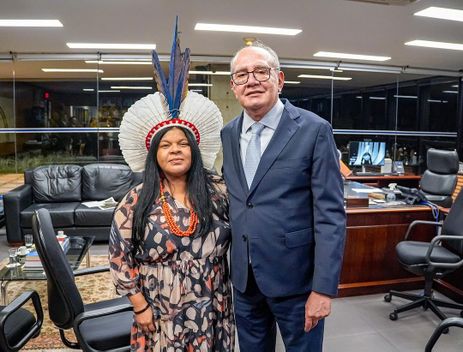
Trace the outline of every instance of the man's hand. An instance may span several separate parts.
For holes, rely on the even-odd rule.
[[[305,307],[305,322],[304,331],[308,332],[317,325],[318,321],[326,317],[330,314],[331,310],[331,297],[312,291],[307,300]]]

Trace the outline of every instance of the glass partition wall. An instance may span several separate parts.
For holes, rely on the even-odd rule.
[[[4,170],[8,171],[15,170],[15,140],[16,136],[14,132],[15,123],[14,108],[14,75],[13,64],[11,60],[0,60],[0,172]]]
[[[39,165],[57,163],[123,162],[117,136],[122,116],[135,101],[148,94],[156,91],[149,55],[121,55],[103,59],[98,55],[42,55],[36,54],[14,60],[0,60],[0,173],[20,171]],[[410,172],[421,172],[424,166],[426,151],[429,147],[456,149],[459,93],[458,88],[460,78],[456,72],[446,76],[438,72],[424,71],[412,74],[395,67],[374,67],[363,65],[342,65],[324,62],[310,63],[281,60],[286,82],[280,97],[289,99],[294,105],[313,111],[332,124],[337,145],[344,161],[348,161],[349,143],[353,141],[386,142],[386,157],[403,161]],[[209,97],[220,107],[227,121],[240,110],[228,86],[228,58],[195,57],[192,63],[189,88]],[[165,66],[169,57],[161,57]]]

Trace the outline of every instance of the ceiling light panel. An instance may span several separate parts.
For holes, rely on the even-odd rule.
[[[432,18],[448,20],[457,21],[463,22],[463,10],[439,7],[429,7],[425,9],[414,14],[416,16],[420,16]]]
[[[453,43],[443,42],[424,40],[414,40],[404,43],[404,44],[408,46],[416,46],[421,47],[434,48],[452,50],[463,50],[463,44],[459,43]]]
[[[120,90],[98,90],[98,93],[115,93],[120,92]],[[83,88],[83,91],[88,92],[93,92],[96,90],[92,88]]]
[[[228,71],[199,71],[191,70],[190,69],[189,74],[206,75],[224,75],[229,76],[231,73]]]
[[[90,64],[109,65],[150,65],[153,63],[150,61],[102,61],[90,60],[86,60],[85,63]]]
[[[101,80],[104,81],[152,81],[153,79],[153,77],[101,77]]]
[[[427,102],[434,103],[448,103],[448,101],[446,100],[428,99],[427,98]]]
[[[56,19],[46,20],[42,19],[42,20],[20,19],[0,19],[0,27],[63,27],[63,25],[60,21]]]
[[[112,86],[109,88],[113,89],[126,90],[151,90],[155,88],[148,86]]]
[[[42,68],[42,71],[45,72],[53,72],[72,73],[104,73],[104,71],[100,69],[79,69],[59,68]]]
[[[347,81],[353,79],[350,77],[341,77],[333,76],[315,75],[301,74],[297,76],[300,78],[304,78],[317,79],[334,80]]]
[[[395,98],[408,99],[415,99],[419,98],[417,96],[405,95],[394,95]]]
[[[300,69],[305,69],[324,70],[330,70],[334,68],[334,66],[322,66],[306,65],[288,64],[282,64],[281,63],[280,68]]]
[[[188,86],[193,87],[212,87],[213,85],[214,84],[202,83],[188,83]]]
[[[194,30],[211,31],[229,32],[250,33],[267,34],[286,35],[295,36],[303,31],[300,29],[280,28],[272,27],[250,26],[236,25],[214,24],[207,23],[196,23]]]
[[[316,53],[315,52],[314,56],[319,57],[331,58],[344,59],[356,60],[373,61],[387,61],[391,59],[391,57],[387,56],[366,55],[360,54],[344,53],[334,52],[320,51]]]
[[[118,43],[77,43],[69,42],[65,44],[72,49],[106,49],[129,50],[152,50],[156,49],[156,44],[140,44]]]

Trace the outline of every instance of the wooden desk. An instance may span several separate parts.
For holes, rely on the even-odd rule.
[[[355,208],[347,209],[347,224],[346,243],[339,287],[339,297],[387,292],[391,289],[399,290],[423,289],[424,279],[408,272],[398,263],[395,247],[397,243],[403,240],[407,229],[410,223],[415,220],[429,220],[434,221],[430,208],[425,206],[406,206],[398,208],[384,208],[380,209],[364,208]],[[440,279],[434,280],[434,288],[453,300],[463,303],[463,268]],[[435,235],[435,228],[427,226],[417,226],[411,234],[411,240],[430,241]],[[444,213],[446,209],[441,209]]]
[[[346,244],[339,288],[339,296],[348,296],[386,292],[390,289],[404,290],[409,289],[415,289],[423,287],[423,279],[408,272],[399,264],[395,250],[396,244],[403,239],[409,224],[414,220],[433,220],[430,208],[425,206],[404,206],[399,208],[383,208],[379,209],[363,208],[347,209],[347,223]],[[420,232],[412,233],[412,238],[418,240],[429,241],[434,235],[433,229],[428,227],[419,228]]]
[[[367,185],[372,185],[376,187],[386,187],[390,183],[396,183],[402,186],[418,188],[421,176],[413,175],[389,176],[357,176],[354,175],[346,177],[346,180],[359,182],[369,184]]]

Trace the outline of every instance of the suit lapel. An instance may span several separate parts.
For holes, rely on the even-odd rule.
[[[233,160],[234,166],[240,183],[245,194],[248,192],[248,188],[245,176],[241,158],[240,149],[240,136],[242,127],[243,119],[243,113],[240,117],[236,122],[235,126],[233,128],[232,138],[231,142],[232,146],[231,151],[232,149]]]
[[[283,149],[290,140],[299,127],[297,123],[293,120],[300,116],[297,110],[288,102],[286,102],[281,119],[269,143],[262,156],[252,183],[250,187],[249,194],[251,194],[255,188],[260,182]],[[241,178],[245,180],[244,171],[242,171],[243,177]]]

